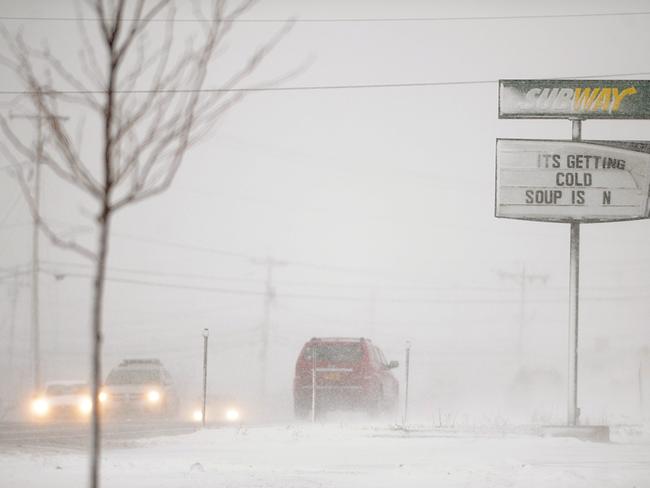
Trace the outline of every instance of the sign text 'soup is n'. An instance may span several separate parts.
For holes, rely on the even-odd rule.
[[[566,141],[546,141],[499,139],[497,143],[497,199],[496,216],[502,217],[560,221],[565,220],[595,221],[600,220],[626,220],[632,218],[646,218],[648,214],[648,202],[650,163],[650,154],[597,144]]]

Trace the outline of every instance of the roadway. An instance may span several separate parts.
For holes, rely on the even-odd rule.
[[[89,423],[79,422],[55,422],[41,423],[19,422],[0,422],[0,449],[45,448],[53,448],[86,449],[89,441],[90,429]],[[200,429],[200,424],[194,423],[160,419],[127,419],[129,420],[104,422],[102,426],[102,433],[103,443],[108,445],[121,443],[125,441],[161,436],[188,434]]]

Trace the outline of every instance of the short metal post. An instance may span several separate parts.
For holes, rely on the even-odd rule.
[[[640,418],[642,422],[645,418],[644,392],[643,385],[643,363],[644,362],[640,361],[638,371],[638,382],[639,400],[639,404]]]
[[[316,392],[317,388],[316,387],[316,344],[312,344],[312,396],[311,415],[311,419],[312,423],[315,423],[316,417]]]
[[[410,348],[411,346],[408,340],[406,344],[405,363],[405,386],[404,407],[403,426],[406,427],[408,420],[408,412],[409,390],[409,380],[410,358]]]
[[[208,339],[209,331],[206,327],[203,330],[204,347],[203,368],[203,391],[202,414],[202,427],[205,427],[206,423],[206,410],[207,388],[207,371],[208,349]]]

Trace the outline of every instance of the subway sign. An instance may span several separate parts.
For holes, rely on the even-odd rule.
[[[500,80],[499,85],[499,118],[556,118],[601,119],[643,119],[650,118],[650,81],[646,80],[559,80]]]
[[[497,139],[496,154],[496,198],[495,217],[560,222],[599,222],[641,219],[650,217],[648,200],[650,191],[650,153],[630,149],[649,148],[645,143],[607,141],[607,146],[603,143],[546,140]]]

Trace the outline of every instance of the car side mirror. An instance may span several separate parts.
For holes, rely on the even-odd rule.
[[[394,360],[392,361],[390,361],[388,365],[388,369],[393,369],[398,367],[399,366],[399,362]]]

